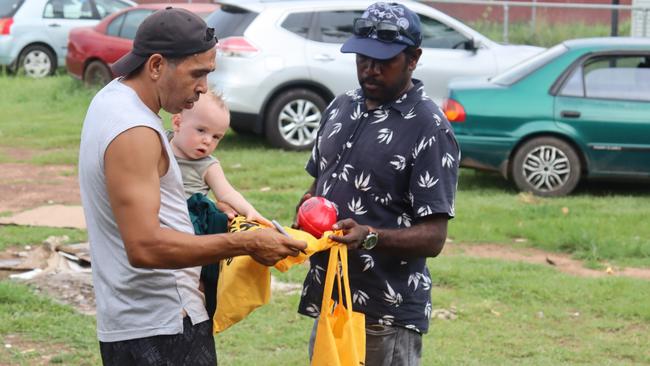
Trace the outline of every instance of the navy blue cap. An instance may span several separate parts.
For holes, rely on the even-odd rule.
[[[375,22],[386,22],[394,24],[405,30],[413,36],[413,40],[401,33],[396,39],[391,42],[386,42],[378,39],[375,31],[371,32],[367,37],[354,35],[345,42],[341,48],[341,53],[357,53],[371,58],[383,60],[393,58],[409,46],[419,46],[421,42],[421,23],[418,15],[404,5],[396,3],[377,2],[371,5],[366,9],[361,18],[369,19]]]

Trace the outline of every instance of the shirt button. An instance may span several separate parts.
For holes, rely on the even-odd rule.
[[[336,173],[332,173],[332,178],[336,178],[337,176],[337,174]]]

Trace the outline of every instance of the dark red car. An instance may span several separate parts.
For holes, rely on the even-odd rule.
[[[104,85],[114,78],[109,66],[131,50],[136,31],[141,22],[150,14],[155,11],[170,6],[185,8],[205,18],[218,8],[218,4],[200,3],[151,3],[128,8],[107,17],[94,27],[83,27],[73,29],[69,35],[68,50],[66,60],[66,66],[70,74],[88,84],[95,84]]]

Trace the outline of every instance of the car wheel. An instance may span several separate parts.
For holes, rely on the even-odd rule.
[[[265,120],[265,130],[268,141],[274,146],[290,150],[302,150],[309,149],[314,143],[319,126],[322,114],[326,106],[325,100],[317,94],[309,90],[300,88],[301,89],[292,89],[280,94],[270,103]]]
[[[567,143],[559,139],[551,137],[543,137],[533,139],[523,144],[515,153],[512,166],[512,177],[517,187],[523,191],[527,191],[540,196],[562,196],[570,193],[577,185],[581,176],[581,162],[574,148]]]
[[[44,46],[38,45],[32,45],[25,48],[21,53],[18,66],[26,75],[35,78],[42,78],[53,74],[56,68],[56,59],[54,54],[51,50]]]
[[[83,79],[86,85],[93,85],[103,86],[109,83],[112,79],[112,74],[109,68],[101,61],[96,60],[89,63],[84,70]]]

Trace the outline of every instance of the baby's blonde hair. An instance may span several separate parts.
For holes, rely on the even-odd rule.
[[[212,90],[208,90],[203,97],[206,97],[210,99],[219,106],[219,107],[224,109],[225,111],[229,112],[229,109],[223,97],[223,94],[219,92],[216,92]]]

